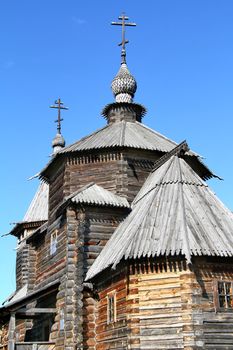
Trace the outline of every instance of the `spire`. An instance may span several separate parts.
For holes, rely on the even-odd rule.
[[[117,25],[122,27],[122,39],[120,44],[121,48],[121,65],[119,70],[117,74],[113,80],[111,84],[112,91],[115,98],[115,102],[106,105],[102,111],[102,114],[109,124],[122,121],[136,122],[134,121],[141,122],[142,117],[146,114],[146,108],[139,104],[133,102],[134,95],[137,89],[137,84],[135,79],[130,72],[126,63],[126,44],[130,42],[125,38],[125,30],[126,26],[136,26],[136,23],[127,22],[129,18],[123,13],[119,18],[118,16],[119,22],[111,22],[112,25]]]
[[[65,141],[61,133],[61,123],[63,120],[61,117],[61,110],[68,110],[68,108],[64,106],[64,105],[60,98],[58,98],[55,102],[54,101],[55,105],[51,105],[50,108],[54,108],[58,110],[58,116],[56,121],[55,119],[55,123],[57,123],[57,133],[52,142],[53,152],[53,154],[56,154],[59,150],[65,146]]]
[[[111,25],[120,25],[122,28],[122,40],[119,46],[121,46],[121,66],[116,76],[113,80],[111,86],[114,95],[117,102],[124,102],[131,103],[133,102],[133,98],[137,88],[137,84],[135,78],[131,74],[127,66],[126,61],[126,44],[130,42],[125,39],[125,26],[136,26],[136,23],[125,22],[129,19],[124,13],[117,18],[122,22],[112,22]]]

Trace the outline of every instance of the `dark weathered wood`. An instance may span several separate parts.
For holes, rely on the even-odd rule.
[[[9,328],[8,343],[8,350],[14,350],[15,348],[15,325],[16,327],[15,315],[13,312],[10,316]]]

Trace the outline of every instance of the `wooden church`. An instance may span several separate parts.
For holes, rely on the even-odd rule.
[[[102,113],[107,122],[105,127],[66,147],[59,124],[57,134],[53,141],[54,152],[50,161],[40,173],[40,186],[22,222],[18,223],[10,233],[18,238],[16,269],[16,290],[0,308],[0,350],[92,350],[125,349],[141,350],[152,349],[233,349],[233,215],[208,187],[206,180],[215,176],[185,142],[179,145],[141,123],[147,109],[133,101],[137,85],[126,64],[125,37],[125,24],[132,25],[124,15],[119,17],[123,35],[120,68],[111,85],[115,100],[104,108]],[[60,115],[63,105],[59,99],[56,106]]]

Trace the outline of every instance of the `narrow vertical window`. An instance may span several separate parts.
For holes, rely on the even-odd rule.
[[[107,297],[107,321],[108,325],[110,323],[116,322],[116,294],[115,292],[110,294]]]
[[[233,309],[233,282],[229,282],[221,281],[222,282],[218,282],[218,300],[219,306],[220,308],[229,309]]]
[[[64,311],[62,308],[60,311],[60,328],[59,326],[61,332],[62,331],[64,330]]]
[[[50,255],[52,255],[56,253],[57,247],[57,231],[56,231],[51,234],[50,247]]]

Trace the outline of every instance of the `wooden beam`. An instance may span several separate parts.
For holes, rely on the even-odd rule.
[[[15,317],[15,313],[12,313],[10,317],[9,327],[8,344],[8,350],[14,350],[15,346],[15,324],[16,326]]]
[[[17,311],[17,315],[18,313],[21,314],[28,315],[39,314],[48,313],[52,313],[52,314],[57,312],[57,309],[55,308],[31,308],[29,309],[23,308],[18,310]]]

